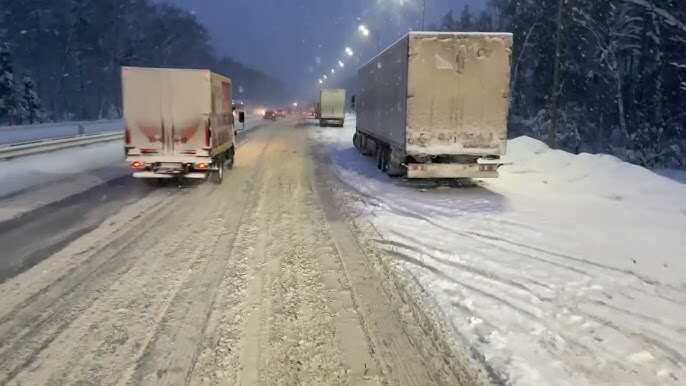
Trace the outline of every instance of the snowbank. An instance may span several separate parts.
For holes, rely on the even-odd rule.
[[[53,152],[17,158],[0,162],[0,222],[7,221],[49,204],[83,192],[109,181],[130,174],[124,160],[122,140],[61,150]]]
[[[606,155],[573,154],[551,150],[544,143],[524,136],[510,141],[508,159],[512,164],[502,168],[500,179],[480,181],[476,187],[458,188],[430,181],[391,180],[377,171],[373,161],[358,154],[351,143],[355,120],[349,119],[346,129],[312,129],[316,140],[326,143],[338,175],[360,194],[358,206],[383,236],[377,244],[397,258],[397,268],[414,279],[427,293],[453,328],[454,334],[501,381],[517,385],[654,384],[682,384],[686,379],[686,222],[686,185]]]

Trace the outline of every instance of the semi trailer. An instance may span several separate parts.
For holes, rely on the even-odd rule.
[[[340,127],[344,127],[346,104],[346,90],[342,89],[324,89],[320,92],[319,115],[320,126],[323,127],[330,125],[334,125]]]
[[[204,70],[122,67],[122,78],[126,159],[134,171],[133,176],[137,178],[163,179],[176,178],[205,179],[210,178],[217,183],[222,183],[225,168],[232,168],[236,147],[232,101],[232,83],[229,78]],[[244,112],[238,112],[238,122],[244,122]]]
[[[497,178],[501,157],[506,153],[507,135],[507,118],[509,109],[512,33],[411,32],[381,52],[358,71],[358,94],[353,98],[358,119],[353,143],[362,154],[375,157],[378,168],[392,176],[404,176],[411,178]]]

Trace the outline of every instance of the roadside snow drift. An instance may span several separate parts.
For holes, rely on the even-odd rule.
[[[686,375],[686,186],[608,155],[573,154],[549,149],[544,143],[524,136],[510,141],[507,160],[513,163],[501,169],[501,179],[479,181],[475,187],[455,187],[437,182],[390,179],[376,170],[374,161],[360,155],[351,144],[355,123],[350,118],[345,129],[313,129],[314,138],[327,144],[337,175],[359,193],[361,209],[382,235],[377,244],[396,258],[399,270],[415,279],[452,327],[456,338],[491,372],[496,381],[518,385],[653,384],[685,384]]]

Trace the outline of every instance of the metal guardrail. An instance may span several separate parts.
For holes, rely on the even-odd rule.
[[[25,156],[43,153],[74,147],[98,143],[108,142],[118,140],[123,140],[124,134],[118,131],[109,133],[81,136],[59,139],[34,141],[26,143],[8,145],[0,147],[0,160],[5,160]]]
[[[40,129],[63,128],[73,128],[76,130],[80,127],[88,131],[90,127],[102,125],[120,124],[123,120],[119,119],[112,119],[110,120],[80,121],[49,122],[45,123],[25,125],[4,126],[0,126],[0,132],[7,131],[20,131]]]

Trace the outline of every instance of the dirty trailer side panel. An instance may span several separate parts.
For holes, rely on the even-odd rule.
[[[357,101],[357,126],[358,130],[384,142],[403,152],[405,151],[406,105],[407,95],[407,74],[408,40],[406,36],[387,49],[359,70],[358,76],[359,94]]]

